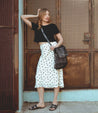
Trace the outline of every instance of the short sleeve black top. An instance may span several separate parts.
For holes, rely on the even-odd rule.
[[[42,26],[44,25],[41,25],[42,29],[43,28],[44,32],[48,38],[50,42],[56,41],[54,37],[55,34],[60,33],[59,29],[57,28],[56,24],[51,23],[47,25]],[[38,29],[38,24],[33,22],[31,22],[32,24],[32,28],[31,29],[35,31],[34,38],[34,42],[47,42],[47,41],[44,37],[42,33],[41,29]]]

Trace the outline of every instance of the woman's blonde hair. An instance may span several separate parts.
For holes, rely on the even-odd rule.
[[[38,25],[38,29],[40,29],[42,24],[42,19],[43,17],[46,13],[46,11],[51,12],[46,8],[41,8],[41,10],[39,12],[38,19],[38,23],[37,21]],[[48,22],[51,23],[51,17],[50,17]]]

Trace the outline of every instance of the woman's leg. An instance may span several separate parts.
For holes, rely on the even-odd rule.
[[[44,101],[44,88],[42,87],[41,87],[37,88],[37,89],[39,96],[39,103],[36,105],[39,107],[44,107],[45,106]]]
[[[57,98],[59,91],[59,87],[55,87],[57,88],[54,88],[54,97],[53,104],[57,104],[55,105],[59,104],[57,102]]]
[[[57,98],[59,91],[59,87],[55,88],[54,89],[54,97],[53,104],[58,105]],[[52,107],[54,108],[49,108],[50,110],[54,110],[56,108]]]

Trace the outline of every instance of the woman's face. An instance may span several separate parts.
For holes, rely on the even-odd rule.
[[[43,17],[42,21],[47,22],[49,21],[50,17],[49,11],[46,11],[46,13]]]

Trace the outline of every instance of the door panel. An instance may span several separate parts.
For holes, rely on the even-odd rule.
[[[89,67],[89,54],[85,52],[86,53],[82,52],[73,52],[75,53],[69,52],[68,59],[68,64],[64,70],[64,83],[65,81],[64,85],[66,85],[63,87],[68,88],[82,88],[89,87],[90,85],[90,79],[89,74],[90,76]]]
[[[11,14],[12,16],[13,10],[12,4],[13,2],[12,1],[14,0],[8,0],[10,1],[6,0],[0,0],[0,25],[11,26],[13,23],[12,18]]]
[[[89,45],[88,44],[84,44],[82,40],[84,39],[84,32],[88,32],[89,30],[89,13],[88,6],[89,0],[61,0],[61,31],[64,38],[64,43],[67,47],[69,49],[88,49],[89,47]]]
[[[1,63],[0,68],[0,93],[1,91],[0,96],[0,110],[5,108],[5,106],[7,110],[8,108],[11,109],[13,102],[12,104],[13,95],[12,97],[13,93],[13,89],[12,91],[13,87],[13,69],[12,58],[13,60],[12,51],[12,30],[10,29],[0,29],[0,38],[1,36],[0,41],[0,65]]]
[[[16,22],[18,19],[18,15],[17,17],[18,12],[16,12],[18,7],[17,2],[17,0],[0,0],[0,113],[3,112],[1,113],[11,112],[11,113],[18,109],[18,55],[18,49],[16,52],[16,48],[18,48],[18,42],[15,41],[14,38],[18,39],[18,26],[17,22]],[[17,57],[17,59],[16,60],[16,55]],[[16,25],[17,23],[17,26],[14,25]],[[17,69],[17,73],[16,71]],[[15,17],[17,18],[14,18]]]

